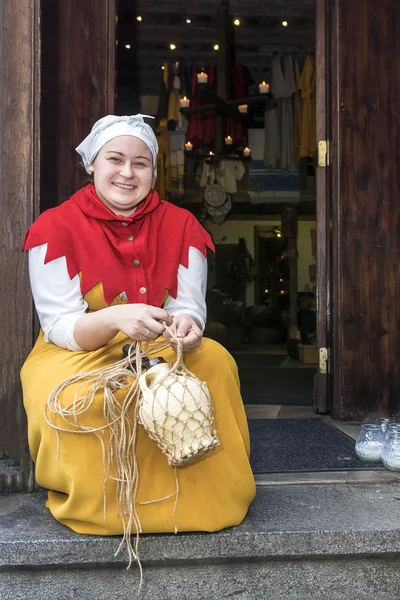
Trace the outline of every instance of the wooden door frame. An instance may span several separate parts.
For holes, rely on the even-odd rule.
[[[2,184],[1,206],[2,272],[3,284],[0,289],[1,306],[0,325],[1,346],[3,354],[0,369],[0,406],[2,417],[0,428],[1,451],[8,453],[21,465],[22,478],[0,473],[0,490],[5,491],[31,491],[34,486],[33,468],[28,449],[25,413],[23,407],[19,372],[22,364],[32,347],[34,339],[34,310],[30,290],[26,258],[21,251],[24,233],[38,215],[39,210],[40,168],[40,28],[41,0],[22,0],[17,3],[13,0],[1,0],[0,5],[0,21],[2,25],[2,34],[0,38],[0,49],[3,67],[0,67],[0,144],[2,151],[0,162],[0,177]]]
[[[331,0],[316,0],[316,138],[317,146],[316,193],[317,279],[316,285],[317,293],[317,347],[319,353],[323,347],[328,351],[328,366],[326,374],[322,373],[319,366],[314,383],[314,407],[320,414],[330,411],[332,402],[331,365],[330,357],[332,350],[331,269],[331,198],[332,194],[331,187],[332,170],[328,158],[326,167],[318,167],[318,142],[325,139],[329,145],[331,126],[330,118],[331,110],[331,50],[330,46]]]
[[[339,76],[340,61],[339,56],[340,49],[339,44],[339,0],[329,0],[330,17],[329,30],[331,37],[331,75],[330,79],[331,89],[337,92],[332,94],[331,109],[331,160],[332,166],[331,183],[332,189],[331,193],[332,201],[332,270],[331,287],[335,292],[335,296],[331,298],[334,304],[332,312],[332,368],[335,373],[332,384],[332,414],[333,418],[339,417],[340,411],[340,401],[342,393],[342,371],[343,365],[340,355],[342,331],[340,319],[341,312],[340,299],[340,291],[342,286],[340,265],[342,261],[341,254],[341,239],[342,224],[339,198],[340,190],[340,155],[341,151],[340,144],[340,130],[339,85],[340,81]]]

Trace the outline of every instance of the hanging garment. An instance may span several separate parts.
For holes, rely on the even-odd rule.
[[[164,119],[168,119],[168,112],[169,94],[168,90],[169,74],[169,69],[167,63],[164,63],[160,85],[159,99],[157,111],[156,116],[156,124],[158,124]]]
[[[212,147],[214,143],[215,133],[215,111],[208,113],[202,113],[193,115],[188,118],[188,125],[186,135],[186,141],[190,141],[195,145],[204,145]],[[198,68],[193,67],[192,72],[192,82],[191,103],[191,107],[195,108],[201,106],[209,104],[209,100],[196,96],[196,89]],[[208,75],[208,85],[215,89],[216,87],[216,68],[213,66],[209,66],[204,70]]]
[[[311,157],[316,155],[316,116],[315,79],[315,61],[313,57],[307,55],[301,74],[297,64],[296,71],[297,86],[299,90],[301,98],[300,111],[300,124],[298,128],[299,134],[299,157]]]
[[[272,67],[272,89],[277,105],[275,109],[271,110],[266,110],[265,117],[265,140],[264,161],[267,167],[278,168],[284,171],[297,171],[297,163],[295,150],[294,133],[293,97],[297,89],[293,67],[293,60],[291,56],[286,56],[284,60],[284,67],[282,71],[280,59],[277,55],[273,60]]]
[[[180,69],[181,97],[185,96],[190,99],[192,98],[192,71],[188,61],[181,61],[180,65]]]
[[[230,66],[231,90],[230,99],[240,99],[247,96],[247,89],[254,81],[248,68],[240,64],[234,64]],[[243,140],[247,138],[247,128],[242,123],[231,118],[226,118],[224,130],[225,136],[230,135],[233,140],[233,144],[239,144],[243,142]]]
[[[285,80],[282,71],[280,59],[277,55],[272,59],[271,80],[271,91],[278,104],[276,108],[265,111],[265,135],[264,158],[265,165],[274,168],[278,168],[278,161],[281,151],[281,144],[279,126],[280,121],[279,102],[280,98],[284,97],[286,88]]]
[[[184,155],[185,133],[184,131],[177,131],[171,132],[170,130],[169,135],[170,156],[171,172],[171,185],[170,189],[171,193],[171,200],[173,200],[174,196],[182,197],[185,193],[184,186]]]
[[[159,149],[157,156],[157,179],[154,188],[162,199],[168,199],[168,195],[171,190],[171,157],[169,133],[167,129],[167,120],[163,118],[156,130],[159,134],[157,138]]]
[[[169,88],[168,89],[169,93],[168,110],[168,129],[173,131],[177,128],[180,121],[180,90],[179,63],[175,62],[170,68]]]
[[[280,116],[280,121],[279,126],[281,142],[280,147],[280,169],[287,171],[297,171],[298,167],[298,162],[296,157],[294,137],[294,106],[293,102],[294,96],[297,91],[297,86],[294,74],[293,61],[292,56],[286,56],[284,62],[284,70],[283,70],[285,85],[283,96],[279,102]]]
[[[301,93],[299,86],[301,75],[301,71],[298,58],[296,58],[294,63],[296,84],[296,93],[294,99],[294,137],[296,152],[297,156],[300,157],[300,150],[301,128],[301,108],[302,104]]]
[[[222,160],[215,170],[215,166],[204,163],[202,174],[200,181],[200,186],[203,187],[216,182],[224,188],[227,193],[232,194],[237,191],[237,181],[242,179],[245,171],[242,161],[238,160]]]

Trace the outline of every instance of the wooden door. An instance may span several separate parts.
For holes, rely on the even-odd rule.
[[[1,210],[0,231],[1,244],[0,261],[0,345],[1,351],[0,374],[0,463],[4,454],[12,456],[25,467],[24,491],[33,488],[32,468],[29,458],[19,373],[22,362],[31,350],[33,341],[33,308],[29,286],[26,260],[21,251],[24,233],[39,212],[39,155],[40,127],[39,114],[40,92],[39,78],[40,40],[40,0],[0,0],[0,22],[1,26],[0,45],[0,177],[1,185],[0,206]],[[21,489],[21,483],[3,471],[0,464],[0,492]]]
[[[314,408],[321,413],[327,413],[331,407],[331,371],[330,367],[331,341],[330,274],[330,211],[331,187],[330,183],[331,169],[329,162],[330,122],[329,118],[331,102],[330,85],[330,54],[329,41],[330,5],[332,0],[317,0],[316,5],[316,118],[317,150],[316,191],[316,254],[317,276],[317,344],[320,360],[319,367],[314,380]]]
[[[0,467],[0,491],[28,491],[34,488],[33,469],[29,454],[19,372],[34,343],[35,335],[35,318],[28,277],[27,258],[21,251],[25,231],[42,210],[56,205],[67,197],[77,186],[75,147],[81,140],[95,120],[112,110],[114,94],[114,53],[115,1],[78,0],[0,0],[0,52],[2,59],[0,67],[0,179],[2,187],[0,233],[2,248],[0,256],[1,277],[0,294],[0,346],[2,350],[0,369],[0,462],[5,452],[21,464],[21,472],[11,475]]]
[[[332,228],[333,248],[332,257],[333,323],[334,327],[333,346],[334,391],[333,416],[340,419],[372,419],[379,416],[400,416],[400,282],[399,268],[400,248],[400,68],[400,0],[332,0],[332,87],[333,92],[332,113]]]
[[[115,52],[116,0],[42,0],[42,21],[41,25],[42,41],[41,79],[42,92],[41,113],[42,130],[41,193],[41,211],[53,207],[67,199],[84,184],[87,177],[75,148],[85,137],[96,120],[105,115],[113,113],[115,89]]]

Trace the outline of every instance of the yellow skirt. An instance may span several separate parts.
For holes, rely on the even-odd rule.
[[[29,447],[36,466],[36,477],[39,485],[49,490],[47,506],[55,518],[75,531],[86,534],[113,535],[123,533],[123,525],[117,513],[115,480],[109,479],[106,485],[106,515],[104,515],[104,469],[101,443],[93,433],[60,432],[58,457],[56,431],[44,420],[44,408],[49,395],[56,385],[68,378],[83,372],[101,368],[122,360],[122,346],[130,341],[121,333],[104,347],[92,352],[71,352],[45,342],[41,333],[21,372],[24,403],[28,420]],[[194,463],[177,470],[180,490],[175,518],[178,531],[214,531],[239,524],[244,518],[255,495],[255,485],[249,462],[249,436],[245,413],[241,397],[236,363],[229,353],[217,343],[204,338],[201,347],[185,356],[186,365],[201,380],[206,381],[213,400],[216,425],[221,444],[216,450]],[[174,532],[175,472],[157,446],[139,425],[136,450],[140,476],[137,498],[138,515],[144,533]],[[94,428],[104,424],[102,395],[100,391],[88,412],[79,421]],[[72,403],[78,384],[73,384],[64,391],[61,400],[63,406]],[[173,362],[176,355],[170,348],[159,353],[168,362]],[[168,499],[156,503],[139,504],[163,498],[171,495]],[[116,394],[125,394],[125,390],[119,390]]]

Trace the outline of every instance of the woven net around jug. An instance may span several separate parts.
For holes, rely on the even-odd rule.
[[[137,508],[138,504],[157,503],[175,497],[173,516],[174,528],[177,533],[175,517],[179,493],[179,486],[177,473],[175,465],[175,491],[167,496],[144,502],[138,502],[137,497],[140,476],[136,453],[137,428],[139,421],[138,415],[141,404],[141,393],[138,381],[142,374],[142,350],[140,342],[136,342],[131,348],[127,357],[107,367],[73,376],[60,383],[50,394],[44,409],[45,420],[56,431],[57,441],[57,456],[59,456],[60,441],[59,432],[71,434],[94,434],[101,443],[104,469],[103,497],[104,501],[104,519],[107,520],[106,484],[111,478],[116,484],[116,502],[119,516],[123,526],[123,536],[115,555],[125,546],[127,550],[129,559],[128,567],[136,560],[140,570],[139,593],[143,582],[143,573],[138,549],[139,535],[142,530]],[[178,358],[171,370],[189,377],[190,373],[184,365],[182,357],[182,340],[176,337],[168,330],[171,340],[143,343],[144,354],[150,359],[170,346],[172,341],[176,342]],[[95,397],[98,392],[103,392],[103,406],[104,424],[100,427],[93,427],[80,423],[80,417],[87,414],[95,401]],[[81,382],[71,403],[63,406],[62,397],[64,391],[70,384]],[[204,411],[205,418],[209,420],[215,433],[211,400],[208,394],[210,409]],[[122,400],[116,398],[114,393],[119,390],[126,390]],[[194,444],[192,461],[201,455]],[[132,528],[136,530],[135,544],[132,543]],[[106,429],[108,433],[108,440],[105,444],[103,437]],[[158,446],[163,449],[158,435]],[[205,452],[212,448],[204,448]]]
[[[199,380],[194,374],[189,371],[184,363],[182,344],[179,342],[177,349],[177,359],[171,368],[161,365],[152,368],[139,379],[139,383],[142,393],[139,398],[139,409],[138,413],[139,421],[166,456],[170,465],[179,467],[189,464],[217,447],[219,442],[216,432],[211,398],[206,383]]]

